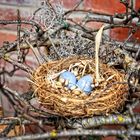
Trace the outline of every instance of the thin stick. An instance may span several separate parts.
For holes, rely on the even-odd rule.
[[[25,41],[27,44],[32,50],[39,64],[40,65],[41,65],[39,57],[37,54],[37,52],[34,47],[30,44],[28,40],[25,40]]]
[[[53,48],[59,59],[61,58],[61,56],[56,48],[54,43],[50,36],[48,34],[48,37],[51,43]]]
[[[21,61],[21,55],[20,42],[21,38],[20,40],[21,35],[20,37],[21,24],[20,19],[21,21],[20,16],[20,12],[18,8],[17,13],[18,22],[17,27],[17,49],[18,57],[18,61]]]
[[[96,136],[125,136],[125,134],[127,138],[127,132],[128,132],[127,130],[123,130],[113,129],[112,130],[108,129],[105,130],[101,129],[102,130],[94,129],[87,129],[89,130],[83,129],[75,129],[73,130],[63,130],[59,132],[58,132],[54,130],[53,131],[40,134],[39,133],[37,134],[31,135],[27,135],[8,138],[7,140],[20,140],[22,139],[27,140],[31,139],[29,140],[36,140],[40,139],[53,138],[68,137],[75,136],[89,136],[87,135]],[[129,135],[131,136],[135,136],[139,137],[140,135],[140,131],[138,130],[132,130]]]

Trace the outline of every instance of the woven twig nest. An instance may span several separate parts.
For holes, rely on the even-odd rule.
[[[43,64],[36,69],[33,75],[33,87],[40,104],[45,108],[55,114],[61,115],[62,116],[79,117],[83,117],[97,115],[101,115],[115,112],[119,109],[121,109],[123,105],[126,100],[128,91],[128,86],[125,81],[125,75],[117,70],[113,68],[110,68],[108,65],[100,63],[100,76],[102,80],[98,86],[94,88],[92,92],[88,95],[87,95],[83,92],[82,91],[77,93],[72,90],[68,89],[64,86],[59,85],[55,84],[57,81],[59,76],[55,76],[63,70],[69,70],[71,66],[72,67],[76,67],[79,68],[79,76],[88,74],[92,75],[93,79],[95,79],[95,62],[93,59],[82,57],[77,57],[79,56],[75,57],[70,57],[59,60],[53,61]],[[49,76],[53,76],[51,80],[47,80]]]

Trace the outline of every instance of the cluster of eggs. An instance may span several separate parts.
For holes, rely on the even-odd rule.
[[[77,75],[78,74],[70,71],[66,71],[62,73],[61,73],[59,77],[59,81],[61,84],[65,83],[66,88],[73,91],[78,91],[76,92],[80,91],[83,92],[87,95],[89,95],[93,89],[94,85],[93,87],[93,79],[91,75],[89,74],[82,77],[78,79],[76,77]]]

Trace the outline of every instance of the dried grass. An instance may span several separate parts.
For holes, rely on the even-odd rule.
[[[98,86],[94,89],[90,95],[86,95],[82,92],[78,95],[62,86],[61,88],[54,85],[56,78],[57,80],[56,76],[51,82],[46,77],[50,76],[48,75],[53,75],[60,72],[65,69],[67,70],[71,67],[70,66],[77,63],[79,68],[83,64],[84,74],[90,74],[94,77],[92,78],[95,79],[95,60],[93,59],[81,56],[73,56],[75,57],[71,57],[60,59],[62,60],[51,61],[47,63],[45,63],[38,67],[34,72],[31,79],[33,82],[32,81],[32,86],[39,101],[41,105],[45,107],[47,111],[48,110],[52,111],[52,113],[57,114],[62,116],[79,117],[84,117],[96,115],[102,115],[110,113],[114,113],[122,108],[127,98],[128,89],[128,85],[125,81],[125,74],[124,74],[113,68],[111,68],[105,64],[100,63],[99,68],[100,66],[100,77],[103,79]],[[84,67],[86,64],[86,68]],[[81,71],[81,75],[83,74]]]

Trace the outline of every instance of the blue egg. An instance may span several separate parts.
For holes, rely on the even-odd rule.
[[[64,72],[60,75],[60,79],[61,78],[65,80],[68,80],[68,85],[66,86],[70,89],[75,86],[76,86],[76,84],[77,80],[75,76],[72,72],[66,71]]]
[[[93,89],[93,87],[91,86],[93,83],[93,79],[91,75],[87,75],[85,76],[84,76],[78,80],[77,85],[78,88],[82,91],[86,93],[87,95],[90,94]]]

